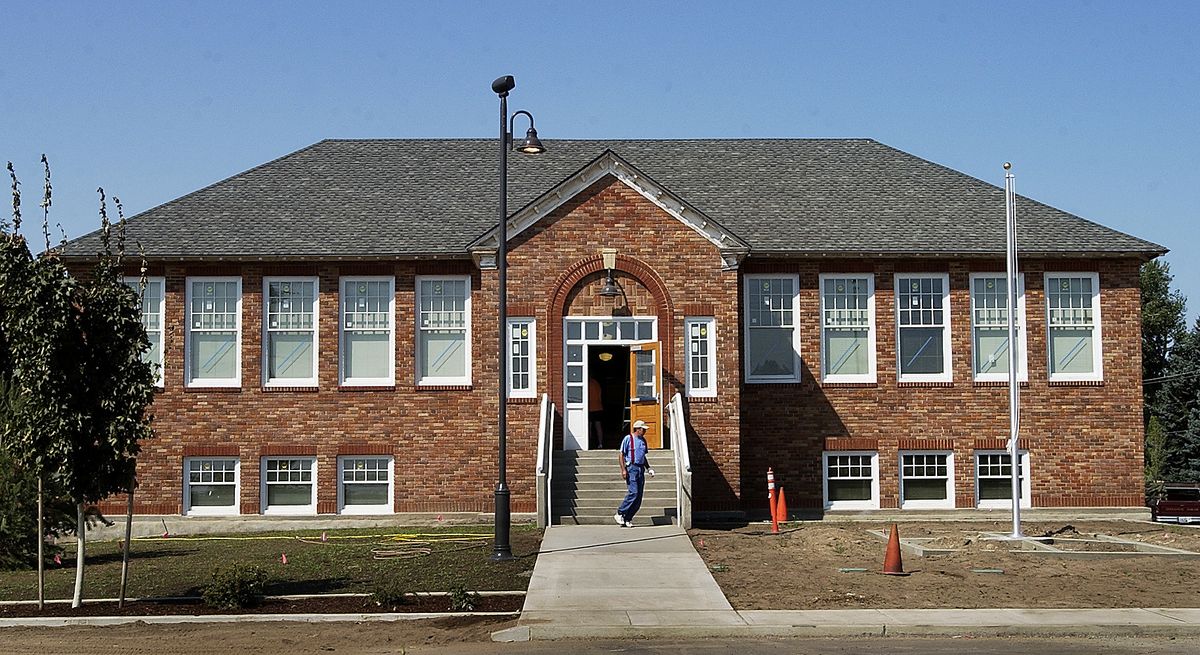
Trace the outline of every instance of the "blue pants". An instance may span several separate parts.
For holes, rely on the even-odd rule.
[[[645,483],[645,467],[637,466],[627,467],[627,478],[628,492],[623,502],[617,511],[625,520],[631,522],[641,506]]]

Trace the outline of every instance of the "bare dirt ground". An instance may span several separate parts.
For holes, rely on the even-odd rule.
[[[903,554],[905,577],[881,575],[886,543],[867,531],[887,531],[890,525],[870,522],[846,523],[790,523],[776,536],[758,525],[729,529],[697,529],[690,532],[691,539],[735,609],[971,608],[1200,607],[1200,560],[1153,556],[1076,559],[1011,552],[1016,547],[1012,542],[982,540],[980,532],[1009,533],[1012,524],[995,522],[937,522],[899,523],[898,533],[902,539],[926,538],[926,547],[958,549],[953,554],[925,557]],[[1053,547],[1073,551],[1128,552],[1127,546],[1084,541],[1098,534],[1200,553],[1200,529],[1129,521],[1071,523],[1025,522],[1021,529],[1026,536],[1054,535]],[[862,567],[867,572],[839,572]],[[998,569],[1003,572],[975,572],[982,569]]]

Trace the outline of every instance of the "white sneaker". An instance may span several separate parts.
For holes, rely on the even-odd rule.
[[[623,527],[627,525],[627,523],[621,515],[622,514],[616,513],[618,514],[614,514],[613,518],[616,524]]]
[[[625,521],[623,525],[625,527],[630,528],[634,527],[634,523],[631,521]]]

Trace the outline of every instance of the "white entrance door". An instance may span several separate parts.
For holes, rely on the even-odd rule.
[[[634,345],[658,340],[657,317],[565,317],[564,322],[564,392],[564,450],[587,450],[589,445],[588,406],[588,347],[594,345]]]

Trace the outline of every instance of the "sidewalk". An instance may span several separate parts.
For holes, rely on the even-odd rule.
[[[552,526],[546,530],[518,625],[492,634],[496,642],[573,638],[677,638],[762,636],[924,635],[1071,634],[1200,634],[1200,609],[1039,609],[733,610],[680,526],[624,528],[614,526]]]

